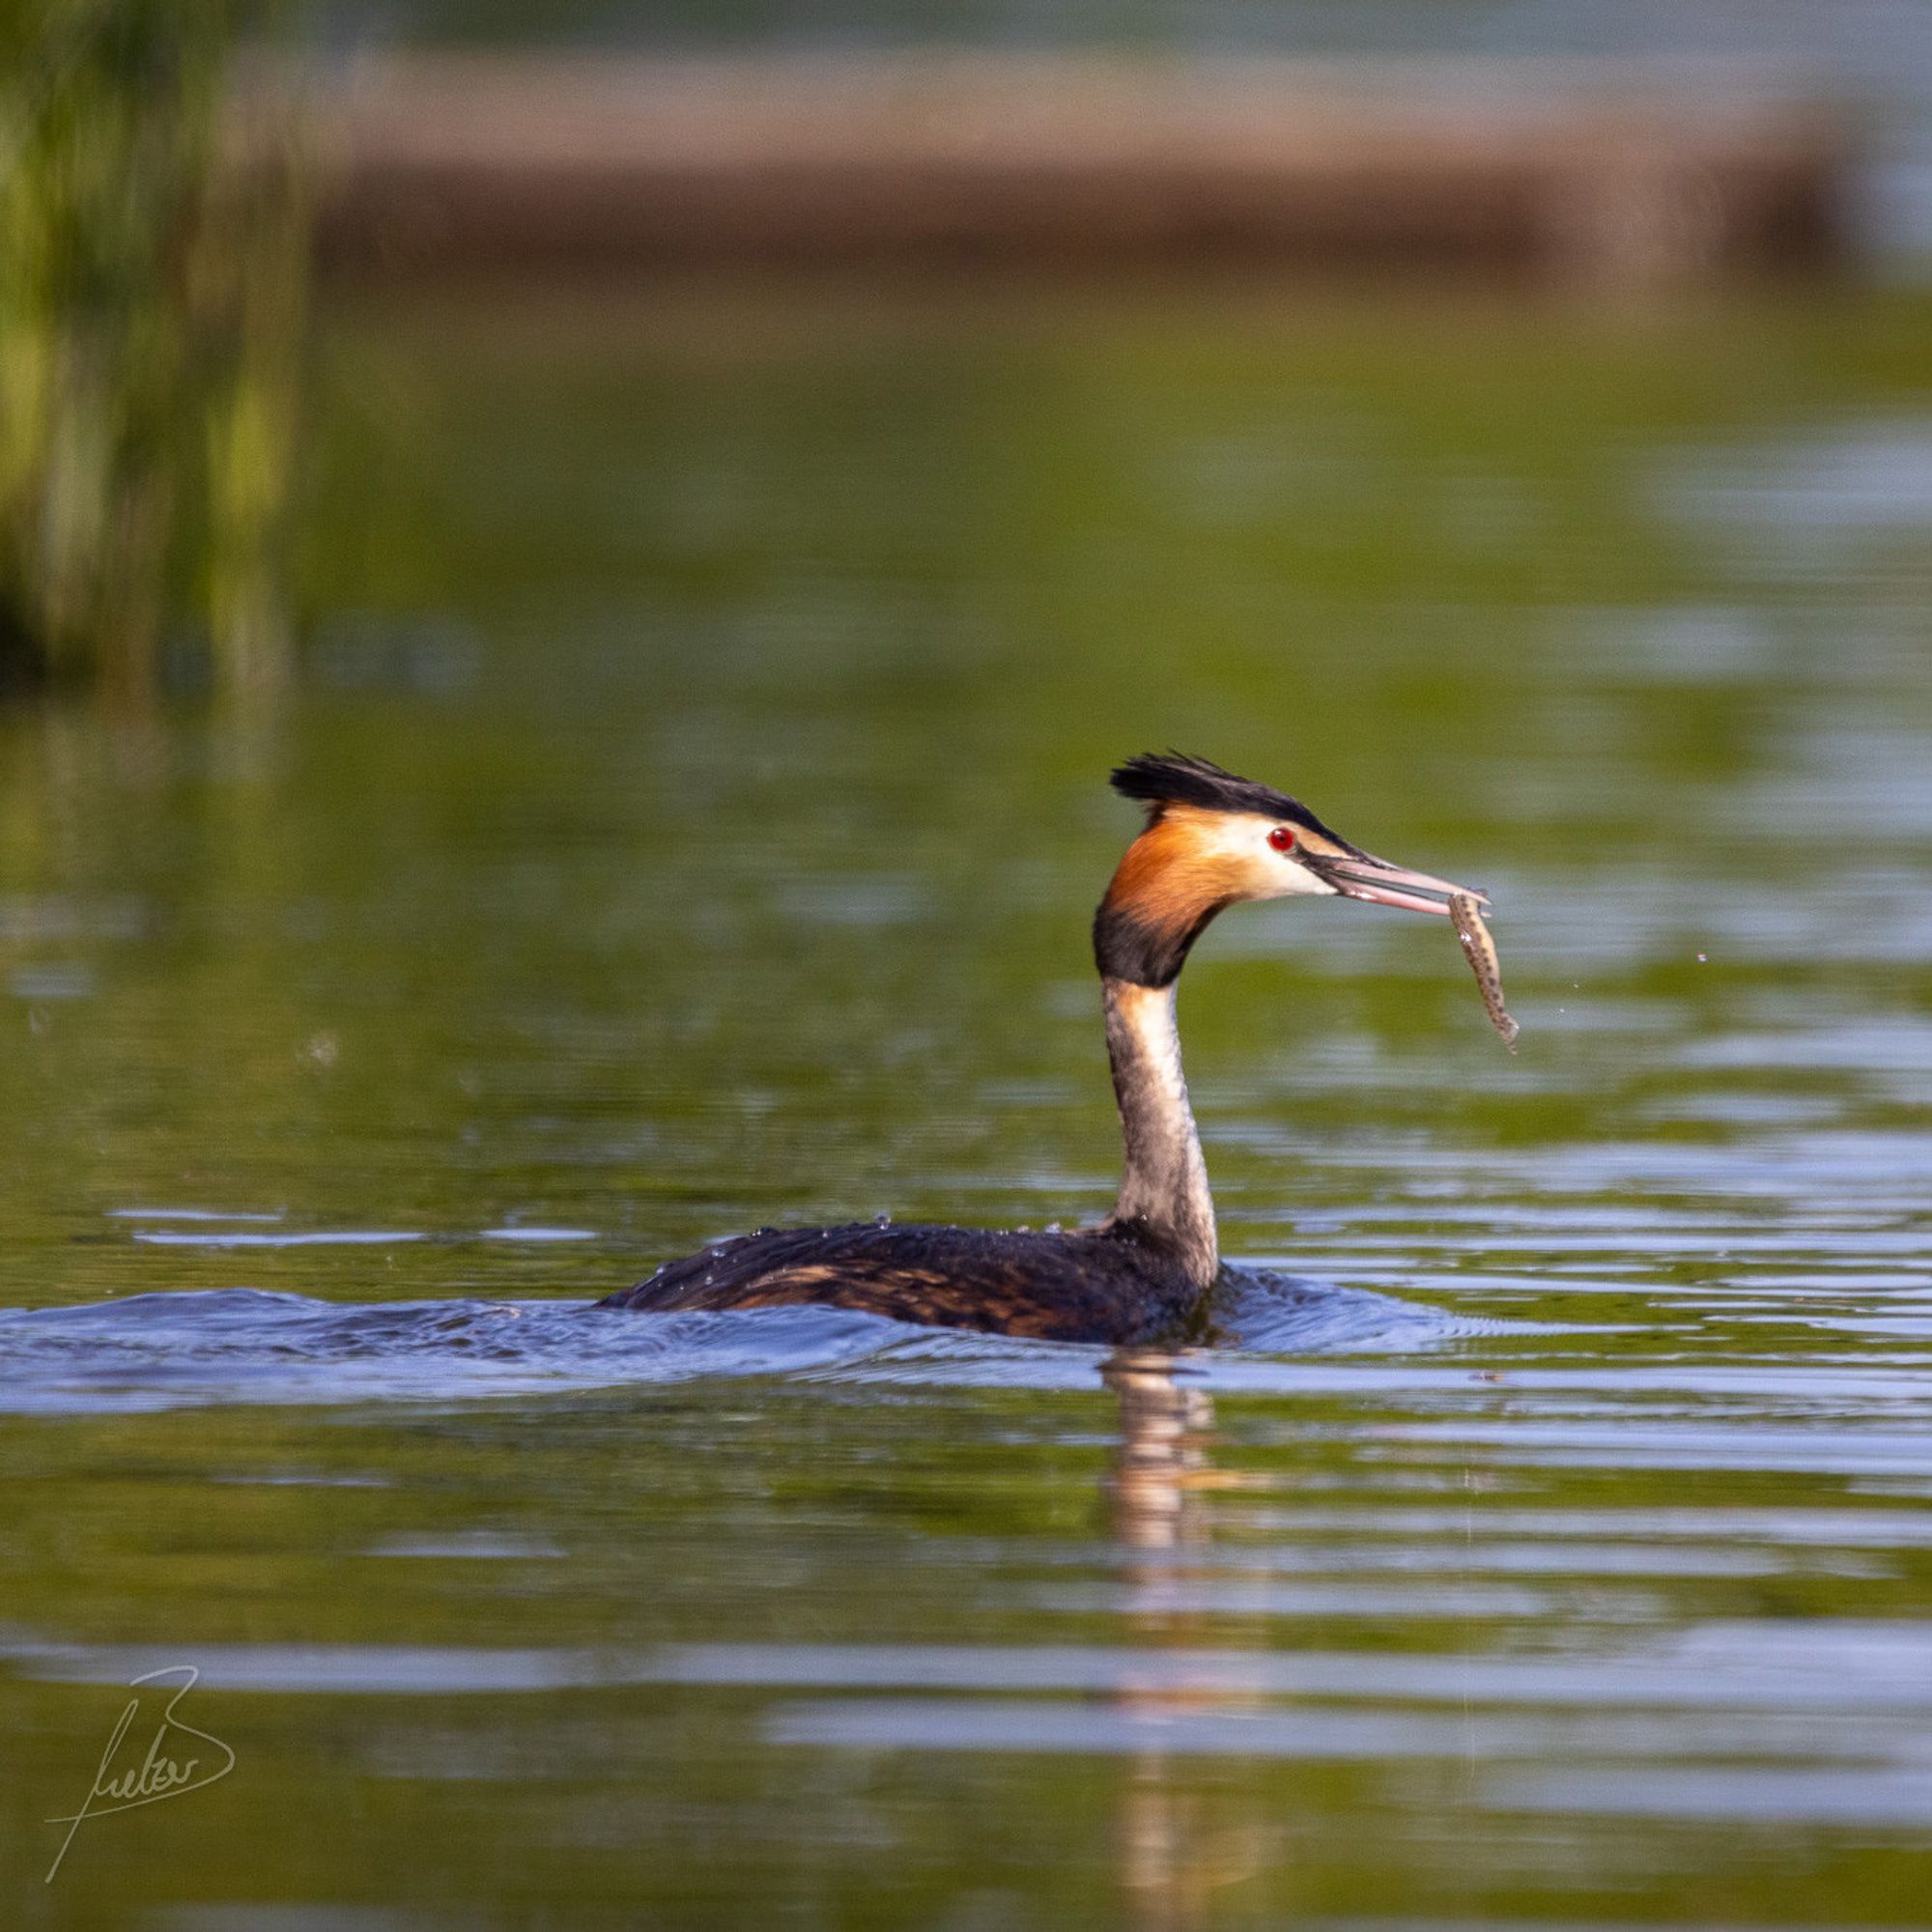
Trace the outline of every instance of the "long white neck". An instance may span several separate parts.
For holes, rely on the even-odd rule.
[[[1219,1267],[1214,1215],[1204,1158],[1183,1075],[1177,1024],[1175,984],[1156,988],[1104,976],[1102,986],[1108,1046],[1124,1144],[1124,1172],[1111,1225],[1133,1225],[1174,1250],[1192,1282],[1205,1288],[1213,1282]]]

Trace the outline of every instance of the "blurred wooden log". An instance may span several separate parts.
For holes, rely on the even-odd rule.
[[[662,59],[491,55],[417,55],[357,70],[320,95],[325,260],[406,275],[494,266],[523,270],[678,262],[1099,262],[1123,258],[1513,270],[1645,287],[1769,267],[1819,267],[1839,254],[1852,143],[1841,116],[1761,76],[1653,71],[1615,63],[1191,61],[949,53],[881,57]]]

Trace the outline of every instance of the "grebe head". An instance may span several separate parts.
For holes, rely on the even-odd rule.
[[[1342,838],[1297,799],[1197,758],[1172,753],[1132,757],[1111,774],[1114,789],[1148,806],[1148,825],[1122,861],[1094,921],[1095,955],[1103,977],[1160,987],[1176,980],[1193,943],[1216,914],[1233,903],[1295,895],[1342,896],[1446,917],[1448,895],[1465,891],[1481,901],[1487,895],[1377,858]]]

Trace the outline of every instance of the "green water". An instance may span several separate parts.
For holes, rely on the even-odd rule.
[[[1932,298],[1770,297],[1657,312],[1200,292],[769,289],[531,302],[492,297],[336,320],[305,570],[302,684],[250,711],[0,713],[0,1831],[8,1924],[194,1928],[1148,1924],[1914,1926],[1932,1911]],[[1491,889],[1520,1053],[1503,1053],[1444,924],[1340,902],[1230,914],[1188,968],[1181,1026],[1230,1260],[1294,1277],[1273,1347],[1107,1366],[1095,1350],[914,1335],[846,1316],[587,1317],[580,1304],[716,1235],[771,1222],[893,1215],[1037,1225],[1104,1208],[1117,1152],[1085,927],[1134,815],[1102,782],[1121,754],[1177,744],[1290,789],[1372,851]],[[43,1883],[139,1671],[199,1668],[180,1714],[235,1756],[219,1782],[84,1825]],[[153,1686],[119,1763],[137,1764],[160,1711]]]

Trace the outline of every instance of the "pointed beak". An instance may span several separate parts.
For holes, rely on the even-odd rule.
[[[1462,887],[1422,872],[1398,867],[1368,854],[1357,854],[1335,857],[1305,855],[1303,861],[1341,895],[1373,903],[1443,916],[1448,915],[1448,896],[1464,894],[1487,906],[1488,895],[1479,889]]]

